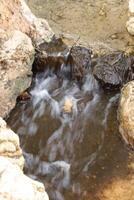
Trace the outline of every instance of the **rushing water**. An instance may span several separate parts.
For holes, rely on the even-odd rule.
[[[19,103],[11,113],[9,118],[8,123],[12,128],[20,137],[21,146],[25,157],[25,173],[35,179],[42,181],[45,185],[51,200],[66,200],[70,199],[74,200],[79,199],[92,199],[96,198],[96,191],[108,180],[110,180],[113,168],[117,169],[117,176],[122,175],[122,169],[120,169],[120,164],[125,166],[124,159],[128,160],[128,152],[124,147],[119,138],[116,114],[119,95],[118,93],[106,94],[100,89],[98,84],[90,72],[87,73],[82,89],[80,89],[76,83],[65,79],[60,86],[57,76],[49,72],[45,72],[45,74],[37,74],[35,83],[35,87],[31,90],[32,100],[24,104]],[[70,113],[64,110],[65,103],[69,98],[73,105]],[[122,159],[122,154],[124,155]]]
[[[74,200],[78,199],[85,200],[100,200],[99,193],[115,179],[124,179],[129,174],[129,164],[133,158],[129,158],[131,153],[124,145],[119,135],[117,117],[118,100],[120,94],[114,92],[110,93],[106,93],[99,87],[98,83],[94,78],[90,70],[87,72],[82,89],[75,82],[64,79],[62,83],[57,76],[48,70],[44,73],[37,74],[34,87],[30,92],[32,98],[28,102],[22,103],[18,103],[15,108],[11,113],[7,121],[9,126],[19,135],[21,145],[25,159],[25,173],[29,176],[44,183],[47,191],[51,200]],[[36,15],[41,17],[45,17],[56,32],[61,32],[74,34],[74,40],[79,37],[89,43],[106,42],[106,46],[112,43],[111,47],[122,49],[128,42],[129,38],[124,25],[127,19],[127,0],[117,0],[85,0],[81,1],[71,0],[26,0]],[[70,112],[66,112],[65,106],[66,102],[71,102],[72,106]]]

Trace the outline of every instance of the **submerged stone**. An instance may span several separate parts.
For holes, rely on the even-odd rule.
[[[68,98],[67,98],[64,103],[63,109],[65,113],[71,113],[73,108],[73,104],[72,99]]]

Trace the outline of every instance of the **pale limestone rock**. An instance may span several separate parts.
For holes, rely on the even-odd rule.
[[[39,44],[45,41],[50,42],[54,34],[49,26],[47,21],[44,19],[35,17],[27,5],[24,0],[20,0],[21,5],[20,10],[20,11],[22,15],[26,20],[29,24],[30,25],[31,33],[30,37],[37,43],[35,44]]]
[[[129,11],[130,13],[134,13],[134,0],[129,0]]]
[[[126,24],[127,31],[133,36],[134,34],[134,0],[129,0],[129,19]]]
[[[4,128],[2,129],[6,128],[7,125],[5,121],[0,117],[0,129],[1,129]]]
[[[47,41],[47,42],[51,40],[54,34],[50,27],[45,19],[42,19],[36,18],[28,7],[24,0],[1,0],[0,3],[0,29],[2,29],[6,31],[8,33],[12,32],[10,31],[18,30],[28,35],[36,45],[41,43],[45,41]]]
[[[131,18],[127,21],[126,26],[128,32],[133,36],[134,34],[134,17],[129,17]]]
[[[31,82],[31,78],[27,77],[28,76],[26,75],[31,73],[31,68],[34,56],[35,51],[34,50],[31,39],[25,34],[19,31],[13,31],[8,35],[7,36],[5,32],[5,39],[1,42],[0,51],[0,71],[1,71],[0,75],[0,79],[1,97],[0,102],[1,106],[0,115],[3,116],[5,115],[14,107],[16,98],[18,94],[29,86]]]
[[[6,122],[0,117],[0,200],[49,200],[47,193],[46,194],[44,186],[42,183],[35,181],[24,175],[22,171],[24,164],[24,159],[22,155],[22,151],[20,148],[19,139],[17,135],[10,129],[7,126]]]
[[[20,168],[16,165],[14,165],[5,158],[1,156],[0,157],[0,196],[0,200],[47,200],[49,199],[44,187],[42,183],[35,181],[31,179],[24,175]]]
[[[73,103],[72,99],[68,98],[66,98],[64,104],[63,109],[65,113],[71,113],[73,108]]]
[[[0,156],[4,156],[5,157],[9,160],[14,164],[18,165],[21,169],[23,169],[24,163],[24,159],[22,154],[22,150],[20,148],[19,140],[18,135],[14,133],[11,129],[7,128],[6,122],[0,117]]]
[[[8,69],[13,68],[14,65],[21,71],[23,71],[23,64],[26,68],[27,66],[27,64],[31,64],[31,58],[33,58],[34,54],[34,47],[33,47],[31,39],[25,34],[19,31],[16,31],[12,32],[7,40],[3,42],[3,44],[0,49],[0,61],[2,66],[0,67],[5,67]],[[4,64],[7,61],[6,65],[7,64],[11,65],[9,66],[4,66]],[[18,66],[16,66],[16,62],[18,62],[17,65]]]
[[[133,148],[134,148],[134,81],[130,81],[132,82],[127,83],[123,88],[121,92],[120,102],[119,103],[118,114],[119,126],[119,130],[125,142]]]

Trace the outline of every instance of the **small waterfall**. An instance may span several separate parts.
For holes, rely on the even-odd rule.
[[[118,99],[118,94],[111,98],[107,101],[103,99],[103,93],[99,87],[98,83],[92,74],[92,70],[88,68],[88,71],[84,77],[82,87],[80,87],[77,81],[68,79],[66,78],[70,72],[70,66],[66,66],[62,64],[60,73],[65,74],[64,78],[61,82],[58,76],[48,70],[41,74],[37,74],[34,87],[30,92],[32,98],[30,102],[21,106],[21,117],[15,121],[14,126],[18,127],[17,132],[21,138],[21,144],[26,161],[25,166],[26,173],[33,178],[43,180],[46,185],[50,185],[49,194],[52,199],[60,200],[64,200],[63,190],[68,190],[77,195],[80,196],[82,192],[81,187],[81,183],[73,178],[78,176],[80,174],[85,174],[89,172],[91,167],[94,165],[103,147],[104,137],[107,125],[107,121],[112,104]],[[68,54],[66,58],[67,60]]]

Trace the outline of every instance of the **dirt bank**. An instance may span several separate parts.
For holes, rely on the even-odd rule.
[[[33,12],[38,16],[47,19],[50,25],[56,33],[60,33],[67,37],[71,38],[72,37],[75,41],[79,36],[81,41],[82,40],[89,44],[94,43],[94,44],[103,43],[107,44],[110,48],[114,48],[122,50],[129,46],[134,45],[133,39],[128,33],[126,29],[126,22],[128,18],[128,1],[124,0],[118,0],[120,1],[112,0],[111,1],[105,0],[85,0],[81,1],[67,0],[55,0],[51,1],[39,0],[27,0],[28,3]]]

